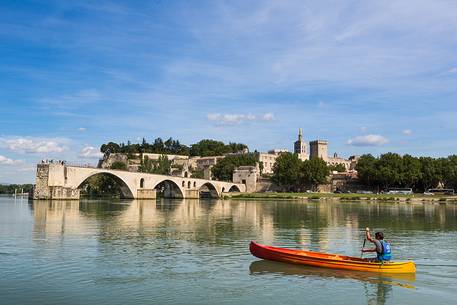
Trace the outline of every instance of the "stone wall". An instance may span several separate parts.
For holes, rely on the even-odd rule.
[[[257,187],[257,183],[258,171],[256,167],[252,166],[239,166],[233,173],[232,180],[234,183],[245,184],[246,188],[246,192],[255,192]]]

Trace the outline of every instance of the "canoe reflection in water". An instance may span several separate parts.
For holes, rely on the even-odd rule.
[[[415,274],[380,274],[369,272],[343,270],[335,269],[321,268],[309,266],[297,265],[279,262],[264,260],[260,260],[251,263],[249,269],[251,275],[259,276],[271,274],[289,276],[296,276],[310,278],[330,278],[341,279],[358,280],[364,284],[365,294],[368,300],[368,304],[385,304],[391,292],[393,286],[411,289],[415,289],[415,286],[411,285],[415,282]],[[373,287],[376,291],[371,291]]]

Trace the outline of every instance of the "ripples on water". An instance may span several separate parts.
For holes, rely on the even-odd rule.
[[[0,203],[0,304],[266,304],[428,304],[432,303],[455,304],[457,247],[456,242],[457,210],[455,205],[421,205],[378,203],[305,202],[170,200],[114,202],[99,201],[63,202],[31,202],[2,197]],[[297,266],[259,260],[249,254],[248,245],[251,239],[265,244],[358,256],[363,239],[363,231],[366,226],[383,231],[393,247],[395,259],[413,259],[417,264],[417,276],[389,276]]]

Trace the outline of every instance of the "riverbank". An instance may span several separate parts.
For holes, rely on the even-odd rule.
[[[430,202],[443,203],[450,202],[457,203],[457,196],[425,196],[421,194],[406,195],[390,194],[345,194],[323,193],[286,193],[271,192],[267,193],[246,193],[224,194],[224,198],[231,199],[256,200],[256,199],[271,200],[332,200],[351,201],[355,200],[376,201],[387,201],[410,202]]]

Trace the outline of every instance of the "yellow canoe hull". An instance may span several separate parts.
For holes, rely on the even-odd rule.
[[[360,258],[341,255],[299,250],[280,248],[262,245],[251,240],[250,249],[251,253],[258,258],[289,263],[313,266],[318,267],[338,269],[394,274],[416,273],[416,268],[414,262],[410,261],[404,262],[386,262],[382,263],[374,262],[368,262]]]

